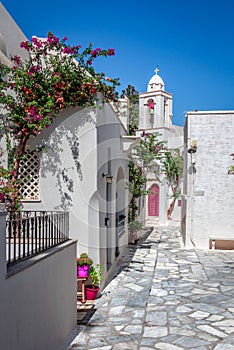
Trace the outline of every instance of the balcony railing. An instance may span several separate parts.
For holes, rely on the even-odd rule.
[[[35,211],[23,211],[19,213],[9,213],[7,218],[6,227],[6,249],[7,265],[9,266],[23,260],[27,259],[62,243],[69,240],[69,212],[57,212]]]

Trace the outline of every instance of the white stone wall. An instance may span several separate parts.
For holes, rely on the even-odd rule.
[[[0,212],[0,231],[1,235],[0,250],[0,282],[1,286],[0,291],[0,326],[1,330],[0,343],[0,349],[14,350],[18,349],[31,350],[46,350],[57,349],[64,340],[76,327],[77,319],[76,305],[77,301],[76,270],[76,265],[74,262],[76,258],[76,241],[71,241],[67,242],[50,250],[23,262],[17,264],[7,270],[5,256],[6,246],[5,223],[5,216],[3,212]]]
[[[0,52],[2,47],[3,48],[5,49],[2,49],[4,56],[5,56],[10,59],[12,55],[19,55],[24,58],[26,59],[28,56],[28,52],[20,47],[20,43],[27,40],[26,36],[24,34],[1,3],[0,4]],[[4,61],[4,63],[8,63],[6,62]]]
[[[38,137],[31,140],[30,145],[33,149],[44,141],[46,145],[44,150],[40,155],[40,181],[39,185],[40,197],[40,201],[36,202],[24,202],[24,209],[29,210],[68,210],[70,214],[70,236],[79,240],[79,248],[83,253],[83,247],[88,245],[88,219],[89,213],[88,208],[88,204],[93,195],[97,190],[97,186],[96,175],[97,171],[96,134],[96,123],[93,111],[74,109],[68,109],[60,114],[50,128],[46,130]]]
[[[187,124],[186,128],[188,149],[190,148],[192,140],[196,140],[197,144],[197,150],[195,154],[185,153],[187,167],[186,171],[185,192],[184,194],[187,201],[186,210],[186,244],[188,247],[192,245],[191,241],[199,248],[209,248],[209,238],[213,238],[234,239],[234,176],[228,174],[228,168],[232,163],[232,158],[229,153],[233,153],[234,133],[234,111],[215,111],[213,112],[189,112],[187,115]],[[194,168],[191,164],[194,163]]]
[[[171,127],[172,125],[171,119],[172,113],[172,95],[169,93],[160,90],[154,91],[139,94],[139,129],[146,129],[162,127]],[[153,99],[155,104],[154,107],[154,114],[151,115],[148,108],[147,103],[148,99]],[[166,107],[165,105],[166,102]]]
[[[24,201],[24,210],[68,210],[70,214],[70,237],[78,239],[77,254],[87,251],[93,258],[95,263],[101,263],[107,266],[106,250],[107,243],[110,244],[110,261],[114,264],[115,260],[116,231],[115,227],[116,195],[116,180],[118,173],[122,168],[124,180],[128,178],[128,160],[127,153],[123,152],[121,136],[126,135],[127,116],[125,123],[119,118],[110,105],[105,105],[103,108],[102,104],[95,109],[88,109],[70,108],[60,114],[49,129],[43,131],[41,135],[30,140],[27,146],[31,149],[46,147],[39,153],[40,161],[39,188],[40,198],[34,201]],[[20,42],[27,40],[19,28],[0,3],[0,44],[5,42],[8,57],[13,54],[20,54],[27,57],[26,51],[19,48]],[[110,227],[108,234],[104,223],[106,212],[106,179],[102,177],[102,172],[106,173],[106,166],[108,159],[108,149],[110,149],[111,174],[114,178],[111,186],[109,207],[110,217],[109,223]],[[126,246],[128,233],[126,228],[125,233],[120,237],[119,242],[120,251]],[[128,194],[125,189],[126,204],[123,209],[127,218],[127,202]],[[1,144],[5,146],[2,138]]]
[[[70,241],[64,244],[27,261],[19,263],[7,270],[6,265],[6,244],[5,213],[0,212],[0,235],[1,239],[0,246],[0,327],[1,331],[0,340],[0,349],[14,350],[18,349],[31,350],[48,350],[57,349],[58,347],[76,326],[77,320],[76,304],[77,300],[76,269],[75,258],[76,260],[76,241]],[[28,56],[28,52],[20,48],[20,42],[28,40],[7,11],[0,2],[0,62],[7,64],[11,64],[10,58],[14,55],[19,55],[25,60]],[[54,195],[48,193],[51,184],[42,189],[47,191],[47,197],[52,201],[56,198],[49,198]],[[53,169],[56,160],[47,165]],[[45,203],[42,203],[41,209],[45,209]],[[4,140],[1,138],[1,143],[4,148]],[[39,208],[39,203],[35,203]]]
[[[70,236],[78,240],[77,251],[78,255],[83,252],[88,252],[95,262],[107,266],[107,244],[110,248],[109,253],[109,260],[112,265],[115,261],[116,231],[115,225],[116,219],[116,192],[118,171],[122,169],[124,185],[128,176],[128,158],[127,153],[123,151],[121,135],[125,135],[126,130],[109,104],[104,107],[90,110],[86,109],[72,108],[65,111],[58,116],[51,127],[43,132],[40,136],[30,141],[30,147],[35,148],[44,142],[46,146],[40,157],[40,202],[24,202],[24,209],[29,210],[68,210],[70,214]],[[127,187],[122,186],[125,200],[122,210],[127,219],[128,195]],[[128,235],[127,226],[125,232],[121,237],[119,244],[120,251],[126,247]],[[108,185],[109,199],[107,204],[106,197],[107,184],[104,175],[109,174],[113,176],[112,184]],[[105,225],[105,219],[109,216],[108,227]]]
[[[97,119],[97,176],[98,190],[100,201],[100,220],[99,224],[100,234],[100,255],[102,264],[109,267],[115,260],[116,232],[116,221],[117,217],[120,213],[126,217],[125,224],[126,222],[124,234],[120,237],[118,242],[120,253],[125,249],[128,241],[127,221],[128,213],[128,191],[127,187],[128,173],[128,157],[127,152],[123,152],[122,136],[126,134],[126,130],[113,111],[110,105],[107,104],[104,109],[98,110]],[[109,174],[113,176],[112,183],[108,185],[103,174]],[[105,225],[105,220],[106,216],[109,219],[107,225]],[[107,254],[107,247],[109,247],[109,251]],[[107,189],[108,191],[108,202],[107,199]]]

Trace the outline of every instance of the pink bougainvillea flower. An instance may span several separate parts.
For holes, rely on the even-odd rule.
[[[20,56],[16,55],[15,54],[12,58],[12,59],[15,63],[18,67],[19,66],[21,62],[21,60]]]
[[[36,136],[51,125],[60,112],[60,110],[69,106],[76,106],[85,107],[96,106],[96,96],[97,92],[102,93],[105,102],[116,100],[115,85],[119,85],[117,79],[105,78],[105,73],[97,73],[93,67],[89,67],[93,64],[95,58],[101,56],[105,57],[115,55],[115,50],[110,48],[106,50],[102,50],[99,46],[94,50],[91,43],[82,53],[78,52],[82,45],[71,46],[64,44],[68,37],[65,37],[61,40],[50,32],[46,38],[42,39],[34,37],[29,41],[22,42],[19,47],[31,52],[25,61],[18,56],[13,57],[13,66],[9,67],[0,63],[0,76],[7,76],[8,80],[0,80],[0,102],[4,107],[7,112],[7,117],[9,121],[9,130],[20,147],[17,149],[14,161],[15,173],[12,178],[17,179],[20,162],[20,158],[24,153],[26,144],[31,135]],[[13,205],[15,205],[14,195],[9,190],[7,193],[7,200],[11,195]],[[78,64],[73,61],[75,57]],[[14,94],[10,93],[14,90]]]
[[[90,52],[91,56],[95,57],[97,53],[97,51],[95,50],[93,50]]]
[[[32,37],[31,42],[32,40],[32,42],[38,49],[42,47],[42,41],[40,40],[36,37]]]
[[[115,49],[108,48],[110,49],[107,50],[107,54],[108,56],[115,55]]]
[[[20,47],[25,49],[25,50],[29,51],[29,47],[30,43],[28,41],[26,42],[22,42],[20,43]]]
[[[30,75],[37,72],[41,69],[41,66],[37,65],[35,66],[31,66],[28,73]]]

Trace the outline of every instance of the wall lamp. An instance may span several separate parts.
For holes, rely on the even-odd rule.
[[[106,182],[109,184],[111,184],[113,181],[113,176],[109,174],[106,174],[102,173],[102,177],[104,178],[105,177],[106,178]]]
[[[192,146],[189,150],[188,148],[188,153],[196,153],[196,151],[197,149],[193,147]]]
[[[191,144],[191,148],[188,149],[188,153],[196,153],[197,149],[197,141],[196,140],[192,140]]]

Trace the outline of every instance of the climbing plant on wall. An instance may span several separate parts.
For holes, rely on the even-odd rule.
[[[160,172],[164,174],[172,193],[172,200],[167,211],[168,219],[169,221],[171,219],[171,215],[174,209],[176,199],[178,198],[179,192],[179,183],[182,175],[183,167],[183,162],[179,150],[170,150],[168,149],[165,141],[160,141],[160,133],[155,134],[142,132],[141,140],[138,145],[134,147],[131,157],[131,161],[129,166],[130,180],[130,187],[131,199],[129,207],[129,222],[136,220],[138,207],[136,199],[150,192],[144,188],[149,179],[147,174],[152,173],[160,181],[159,176]]]
[[[144,173],[142,168],[138,165],[132,161],[130,161],[129,164],[129,186],[130,194],[131,198],[129,203],[129,207],[128,222],[132,222],[136,220],[138,207],[137,202],[137,198],[138,198],[148,193],[145,189],[145,185],[147,181],[147,178]]]
[[[234,174],[234,165],[233,165],[229,167],[228,170],[228,174]],[[234,160],[234,153],[231,153],[230,156],[232,156],[232,160]]]
[[[166,151],[165,153],[163,161],[162,170],[166,177],[166,179],[171,190],[171,197],[172,199],[169,205],[167,212],[167,219],[171,221],[171,216],[175,206],[176,200],[179,196],[180,194],[179,187],[180,181],[182,177],[183,171],[183,160],[178,149],[174,149],[176,150]]]
[[[137,128],[138,130],[139,118],[139,94],[135,87],[131,85],[128,85],[126,89],[122,90],[121,98],[127,97],[129,101],[128,109],[129,113],[129,135],[135,135]]]
[[[13,197],[8,198],[12,208],[16,207],[18,182],[20,162],[25,152],[26,145],[29,139],[40,134],[45,128],[49,128],[62,109],[78,106],[83,107],[95,107],[97,99],[97,93],[101,93],[104,103],[117,98],[115,88],[119,83],[118,79],[113,79],[95,71],[92,64],[97,57],[106,57],[115,55],[115,49],[103,50],[99,48],[93,49],[92,43],[82,51],[80,45],[72,46],[66,44],[67,38],[60,39],[51,33],[44,40],[33,37],[31,41],[23,42],[19,45],[29,53],[28,61],[18,56],[12,57],[12,66],[0,65],[0,105],[3,109],[0,126],[6,137],[8,154],[10,163],[8,169],[0,168],[1,177],[5,174],[4,185],[0,183],[0,191],[4,200],[6,189],[10,181],[16,189]]]
[[[129,166],[129,177],[130,187],[129,185],[131,195],[129,207],[129,222],[135,221],[137,216],[137,212],[138,208],[137,203],[137,199],[144,195],[148,194],[149,191],[146,191],[145,186],[148,180],[147,173],[151,170],[155,170],[162,162],[164,156],[165,146],[165,142],[159,140],[159,134],[154,134],[142,132],[140,143],[136,146],[135,146],[131,155],[131,160]]]

